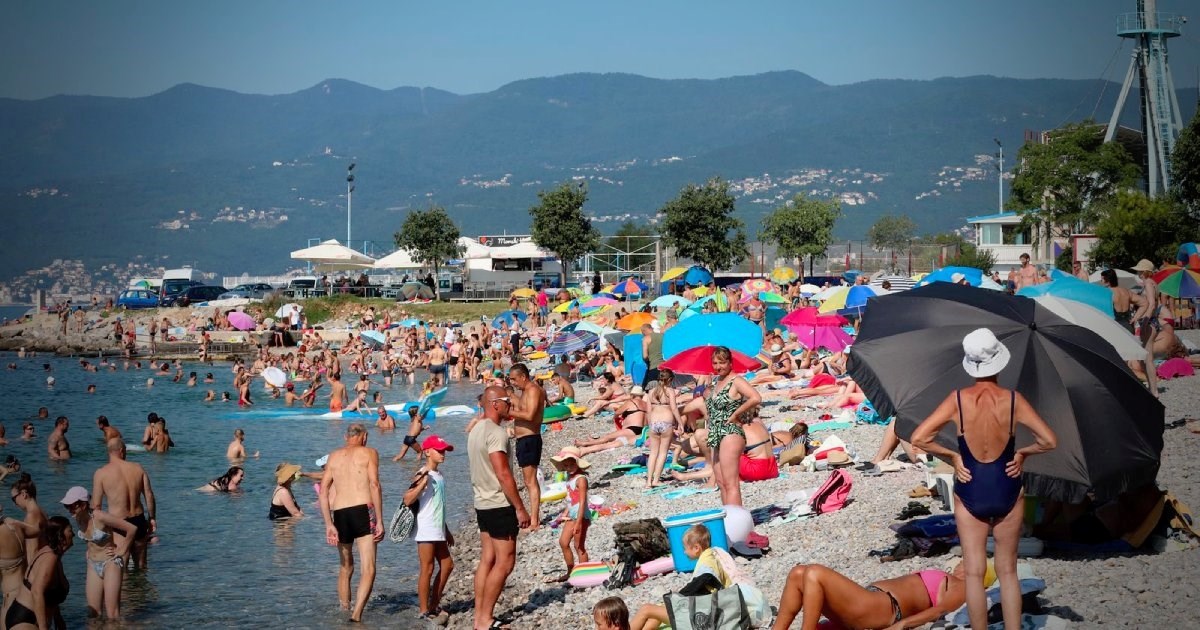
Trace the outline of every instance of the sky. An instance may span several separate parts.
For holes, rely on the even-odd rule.
[[[150,95],[185,82],[249,93],[278,94],[306,89],[328,78],[344,78],[382,89],[404,86],[434,87],[460,93],[488,92],[514,80],[579,72],[627,72],[658,78],[716,78],[797,69],[831,85],[875,79],[924,79],[985,74],[1019,78],[1123,79],[1133,44],[1116,36],[1116,14],[1134,11],[1136,0],[692,0],[443,0],[439,1],[215,0],[10,0],[0,5],[0,97],[35,99],[63,93],[131,97]],[[1200,5],[1194,19],[1168,46],[1176,87],[1195,86],[1200,65]],[[1159,0],[1159,11],[1187,13],[1189,1]]]

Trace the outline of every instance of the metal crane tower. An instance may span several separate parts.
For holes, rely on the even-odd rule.
[[[1126,99],[1135,80],[1138,84],[1143,137],[1147,148],[1145,170],[1148,195],[1153,197],[1166,192],[1170,186],[1170,157],[1183,126],[1176,93],[1168,64],[1167,39],[1179,36],[1186,17],[1173,14],[1155,12],[1155,0],[1136,0],[1137,12],[1118,15],[1117,30],[1120,37],[1134,40],[1135,46],[1130,65],[1106,132],[1105,142],[1113,140]]]

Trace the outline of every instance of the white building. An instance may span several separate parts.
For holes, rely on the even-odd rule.
[[[1043,248],[1036,247],[1033,243],[1033,234],[1031,229],[1022,227],[1020,212],[1002,212],[993,214],[971,217],[967,219],[968,224],[974,229],[976,249],[991,251],[995,257],[997,270],[1001,270],[1020,265],[1020,254],[1029,254],[1032,264],[1053,264],[1053,259],[1048,257]]]

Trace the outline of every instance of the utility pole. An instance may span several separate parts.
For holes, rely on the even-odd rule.
[[[1003,213],[1004,209],[1003,199],[1004,159],[1003,146],[998,138],[994,138],[994,141],[999,148],[999,157],[998,170],[999,174],[998,181],[998,213]]]

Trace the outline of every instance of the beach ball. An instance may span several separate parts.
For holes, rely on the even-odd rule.
[[[726,505],[722,507],[725,511],[724,524],[727,538],[729,545],[745,542],[753,528],[753,519],[749,511],[742,506],[734,505]]]

